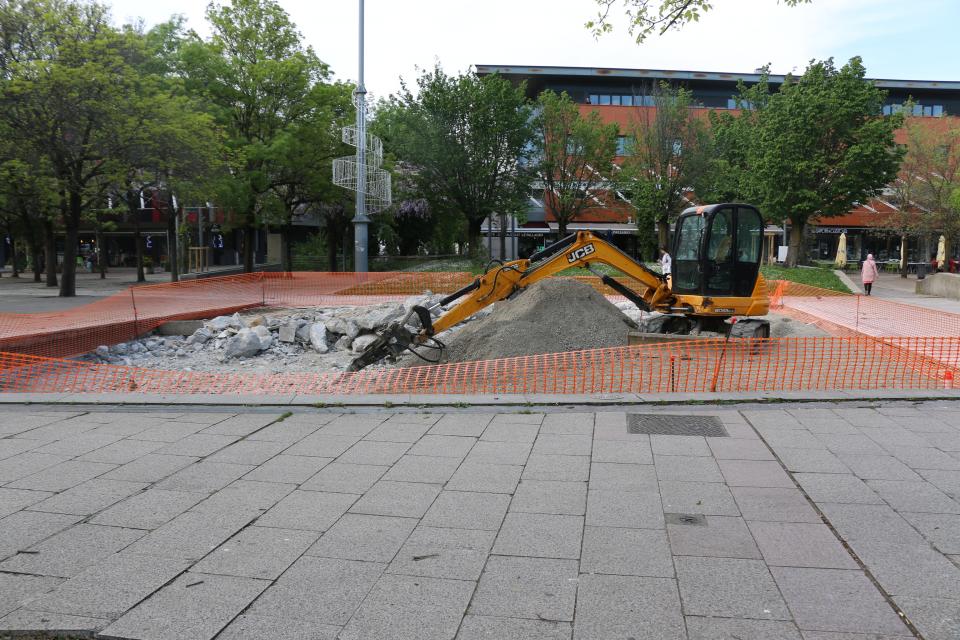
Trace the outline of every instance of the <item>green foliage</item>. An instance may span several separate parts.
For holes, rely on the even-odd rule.
[[[850,293],[849,289],[834,272],[833,268],[815,267],[795,267],[791,268],[777,265],[761,265],[761,274],[768,280],[783,280],[795,282],[831,290],[840,291],[846,293]]]
[[[533,120],[534,144],[536,151],[535,165],[545,188],[549,208],[558,221],[560,238],[566,236],[566,225],[580,214],[592,209],[606,206],[604,202],[598,199],[594,191],[602,187],[609,187],[611,165],[617,152],[618,124],[605,124],[597,111],[590,111],[585,117],[566,92],[559,94],[546,90],[539,95]]]

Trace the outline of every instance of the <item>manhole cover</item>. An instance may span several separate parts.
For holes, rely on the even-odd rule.
[[[627,432],[633,434],[647,434],[718,437],[727,437],[728,434],[720,420],[714,416],[634,414],[627,414]]]
[[[666,523],[677,525],[700,526],[706,526],[706,520],[704,515],[700,514],[668,513],[664,514]]]

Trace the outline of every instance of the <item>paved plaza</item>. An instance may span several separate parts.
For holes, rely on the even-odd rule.
[[[0,415],[0,629],[98,633],[98,637],[150,639],[523,639],[858,640],[957,639],[960,628],[960,402],[936,401],[656,407],[516,409],[337,413],[302,408],[292,414],[253,409],[5,407]]]

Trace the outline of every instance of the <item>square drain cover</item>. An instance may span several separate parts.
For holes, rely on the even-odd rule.
[[[677,525],[700,526],[706,526],[707,524],[704,514],[667,513],[664,514],[666,523]]]
[[[671,415],[637,414],[627,414],[627,432],[633,434],[647,434],[718,437],[727,437],[728,434],[720,420],[714,416],[692,415]]]

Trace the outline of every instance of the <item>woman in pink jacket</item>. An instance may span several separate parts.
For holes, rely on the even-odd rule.
[[[862,266],[861,275],[862,281],[866,295],[870,297],[873,282],[875,281],[878,275],[878,269],[872,254],[868,254]]]

